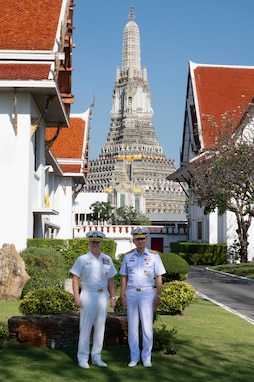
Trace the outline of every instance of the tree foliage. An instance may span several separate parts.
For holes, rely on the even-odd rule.
[[[115,220],[115,224],[119,224],[128,225],[135,224],[148,225],[150,224],[150,220],[148,219],[143,215],[132,207],[130,206],[123,206],[125,207],[121,207],[116,210]]]
[[[251,224],[254,211],[254,157],[253,153],[254,145],[254,135],[244,122],[236,127],[234,118],[235,114],[231,112],[224,115],[219,126],[215,123],[213,119],[209,119],[211,126],[211,132],[214,132],[215,139],[212,148],[190,164],[191,182],[191,190],[194,197],[194,201],[200,206],[205,206],[205,213],[209,213],[218,209],[218,213],[221,214],[230,211],[235,214],[237,225],[236,231],[240,246],[240,254],[241,262],[248,262],[248,230]],[[251,114],[245,114],[245,118],[251,119]]]
[[[92,220],[99,222],[100,221],[106,221],[111,224],[115,224],[126,225],[134,224],[149,225],[151,221],[131,206],[125,206],[117,208],[115,212],[109,202],[98,202],[98,201],[92,204],[91,204],[90,208],[92,212],[91,214]]]
[[[99,222],[100,221],[109,220],[112,214],[112,208],[110,203],[108,202],[100,202],[98,201],[92,204],[91,204],[90,208],[92,212],[91,214],[92,220]]]

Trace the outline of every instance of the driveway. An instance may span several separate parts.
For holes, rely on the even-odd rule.
[[[254,282],[244,278],[234,276],[230,276],[223,273],[210,270],[203,266],[191,266],[187,281],[191,285],[195,288],[198,296],[211,301],[216,304],[221,306],[251,323],[254,324]]]

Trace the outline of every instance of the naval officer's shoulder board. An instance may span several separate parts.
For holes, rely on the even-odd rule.
[[[150,249],[149,248],[149,252],[154,254],[157,255],[158,255],[158,251]]]

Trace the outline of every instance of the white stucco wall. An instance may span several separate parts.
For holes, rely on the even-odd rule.
[[[59,210],[59,215],[53,216],[53,221],[61,227],[58,234],[58,238],[61,239],[68,238],[72,238],[73,234],[72,223],[73,216],[72,214],[74,197],[73,189],[74,185],[71,177],[65,177],[57,180],[58,186],[55,191],[54,200],[54,205],[58,212]]]
[[[190,205],[189,208],[190,225],[189,230],[189,241],[197,242],[198,241],[206,243],[215,244],[226,244],[229,246],[234,243],[234,239],[238,241],[236,230],[237,229],[235,216],[232,212],[228,212],[223,215],[218,215],[217,211],[208,215],[204,215],[203,209],[195,205]],[[249,236],[248,257],[248,261],[254,261],[254,220],[253,220],[248,232]],[[197,229],[197,222],[202,220],[203,228],[203,236],[202,240],[198,240]]]
[[[88,214],[92,212],[90,208],[91,205],[96,202],[107,202],[108,200],[108,194],[106,193],[91,193],[87,192],[87,193],[80,192],[75,198],[74,213],[83,213]]]
[[[208,224],[208,242],[211,244],[217,244],[218,242],[218,219],[217,212],[213,212],[215,213],[210,213],[210,216],[204,215]]]
[[[0,225],[0,247],[5,243],[13,243],[18,250],[26,248],[26,239],[32,237],[33,227],[33,213],[32,215],[34,176],[34,157],[32,141],[30,137],[31,127],[31,113],[34,112],[29,93],[18,93],[16,110],[17,114],[17,135],[15,135],[14,124],[14,108],[13,93],[10,92],[0,93],[0,169],[1,179],[0,198],[1,202]]]

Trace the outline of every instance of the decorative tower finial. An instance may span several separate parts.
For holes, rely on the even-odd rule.
[[[134,11],[133,12],[134,7],[132,4],[130,8],[131,8],[131,10],[129,14],[129,18],[132,22],[135,18]]]

